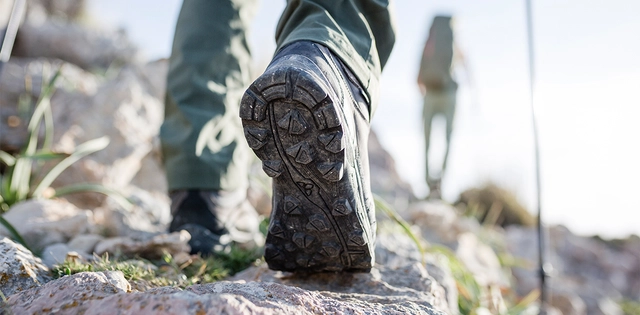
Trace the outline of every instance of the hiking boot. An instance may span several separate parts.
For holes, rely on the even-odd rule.
[[[354,75],[325,46],[301,40],[283,48],[274,58],[263,74],[247,89],[241,101],[240,114],[248,144],[262,162],[262,168],[273,180],[272,212],[265,247],[265,258],[269,268],[274,270],[314,272],[325,271],[343,271],[368,272],[374,263],[375,216],[370,187],[367,145],[369,129],[369,106],[363,90]]]
[[[263,245],[263,237],[259,230],[259,216],[246,199],[246,190],[238,190],[233,192],[206,190],[178,190],[171,193],[171,213],[173,218],[169,228],[170,232],[185,230],[192,234],[189,243],[191,247],[191,254],[199,253],[205,256],[230,250],[230,245],[234,243],[242,247],[249,248]]]
[[[427,199],[432,200],[440,200],[441,198],[441,179],[437,179],[429,178],[427,181],[428,186],[430,191]]]

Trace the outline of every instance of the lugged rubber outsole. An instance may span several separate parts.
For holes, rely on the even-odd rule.
[[[285,57],[273,65],[248,88],[241,101],[240,113],[247,142],[262,162],[262,169],[274,180],[273,208],[265,246],[265,257],[270,269],[286,271],[345,271],[368,272],[373,264],[372,235],[369,221],[363,207],[360,179],[351,170],[355,168],[349,164],[356,156],[355,134],[347,128],[346,118],[336,101],[340,99],[330,88],[325,77],[312,61],[302,56],[295,55]],[[346,158],[350,152],[353,158]]]

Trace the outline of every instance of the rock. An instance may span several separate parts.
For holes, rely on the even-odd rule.
[[[376,264],[380,265],[392,270],[401,270],[408,265],[417,263],[420,264],[424,263],[427,273],[432,277],[444,288],[447,302],[450,307],[450,314],[458,314],[458,292],[455,280],[452,275],[449,266],[450,263],[447,258],[439,254],[425,253],[422,260],[416,245],[405,232],[392,225],[381,223],[378,227],[378,235],[376,241]]]
[[[586,306],[586,314],[614,314],[620,310],[607,301],[617,301],[623,298],[632,299],[637,298],[637,285],[634,280],[638,277],[637,269],[640,264],[640,256],[632,250],[633,238],[621,246],[617,246],[592,238],[577,236],[571,233],[567,228],[560,226],[550,228],[547,234],[548,241],[549,261],[553,265],[555,272],[550,281],[552,293],[561,295],[574,294],[578,296]],[[538,279],[536,274],[537,254],[537,235],[535,230],[519,227],[510,227],[506,229],[505,239],[509,252],[518,258],[529,261],[531,268],[513,267],[512,271],[517,283],[516,288],[519,293],[538,288]]]
[[[393,305],[399,303],[415,303],[419,305],[429,306],[451,313],[447,301],[444,289],[431,277],[420,263],[411,263],[401,268],[395,269],[390,269],[384,266],[378,265],[369,273],[326,273],[303,275],[273,271],[268,269],[265,264],[250,268],[234,276],[231,280],[259,281],[263,283],[270,282],[278,283],[289,286],[293,286],[312,291],[319,291],[325,296],[337,299],[358,299],[362,301],[376,302],[385,305]]]
[[[126,293],[128,288],[127,284],[120,274],[113,274],[111,282],[106,278],[106,273],[82,273],[62,278],[49,285],[12,296],[7,303],[15,314],[29,313],[84,314],[88,315],[109,314],[208,314],[390,314],[447,314],[424,301],[394,301],[390,298],[381,299],[364,294],[339,294],[328,292],[315,292],[275,283],[221,281],[215,283],[191,286],[184,290],[167,287],[153,289],[143,293]]]
[[[59,19],[71,20],[75,20],[85,13],[85,0],[32,0],[28,1],[25,1],[27,5],[27,17],[37,20],[41,20],[52,17]],[[4,28],[7,24],[8,18],[13,6],[14,1],[10,0],[0,0],[0,12],[4,12],[0,16],[0,25]]]
[[[184,230],[179,232],[175,232],[168,234],[160,234],[144,239],[135,240],[128,237],[116,237],[104,239],[97,244],[94,251],[96,254],[101,255],[107,252],[113,254],[138,255],[145,258],[156,259],[162,256],[166,252],[172,255],[177,255],[180,253],[191,251],[188,242],[190,239],[190,234]]]
[[[23,246],[14,242],[7,238],[0,238],[0,290],[6,297],[44,284],[50,280],[49,271],[39,258],[35,257],[32,253]]]
[[[157,137],[152,140],[152,148],[148,154],[143,157],[140,163],[141,167],[140,168],[131,181],[131,186],[138,187],[155,195],[164,195],[167,199],[168,186],[165,169],[162,163],[162,155],[160,147],[160,139]]]
[[[161,101],[150,95],[148,84],[141,77],[139,70],[134,67],[124,67],[116,77],[100,86],[95,95],[87,102],[81,96],[77,100],[73,95],[65,101],[55,99],[57,106],[53,113],[55,126],[74,126],[66,129],[58,129],[54,136],[55,148],[61,151],[72,151],[81,143],[107,135],[111,141],[106,148],[80,160],[60,175],[54,183],[55,187],[81,182],[89,182],[100,183],[108,187],[127,187],[141,168],[141,161],[153,148],[153,140],[157,137],[163,117]],[[68,200],[85,207],[96,207],[101,205],[105,198],[97,200],[74,198]]]
[[[493,285],[504,286],[508,286],[508,281],[502,272],[500,262],[494,251],[488,245],[481,243],[475,234],[469,233],[464,233],[459,236],[458,242],[458,246],[456,250],[456,255],[472,274],[480,286],[488,286]]]
[[[617,302],[610,298],[603,298],[598,301],[597,306],[597,311],[589,314],[602,315],[624,315],[624,313]]]
[[[66,61],[88,70],[98,68],[105,69],[114,65],[136,63],[140,58],[136,47],[131,43],[123,32],[92,29],[84,25],[53,19],[41,18],[30,14],[19,30],[13,52],[14,56],[33,58],[44,57],[50,59],[58,59]]]
[[[86,1],[84,0],[33,0],[28,2],[32,11],[34,6],[41,6],[46,12],[48,16],[52,16],[69,20],[73,20],[78,19],[81,15],[85,13],[85,9]]]
[[[141,70],[142,74],[148,83],[151,88],[150,92],[152,96],[158,99],[164,99],[165,95],[167,75],[168,73],[169,63],[167,58],[162,58],[157,60],[149,62],[144,65]]]
[[[587,310],[586,305],[580,297],[575,294],[569,293],[565,294],[554,292],[553,293],[550,304],[557,309],[564,315],[587,315]]]
[[[247,198],[258,214],[264,217],[269,217],[272,210],[272,202],[270,194],[271,185],[269,180],[263,177],[267,175],[264,175],[260,165],[260,169],[259,171],[263,174],[257,173],[256,175],[252,169],[249,182],[249,187],[247,191]]]
[[[93,253],[95,247],[98,243],[104,239],[104,237],[99,235],[93,234],[80,234],[82,235],[77,235],[73,238],[67,243],[68,247],[76,251],[87,253]]]
[[[9,297],[7,302],[14,314],[42,314],[46,313],[65,314],[85,314],[95,307],[93,303],[119,293],[124,294],[130,291],[131,287],[124,277],[123,273],[119,271],[106,271],[104,272],[85,272],[63,277],[57,280],[49,282],[42,286],[18,293]],[[104,310],[114,314],[117,308],[111,308]]]
[[[4,219],[11,223],[33,250],[37,251],[42,249],[46,246],[56,243],[65,243],[70,239],[76,235],[88,232],[93,227],[93,214],[87,210],[80,210],[72,204],[63,200],[55,200],[45,199],[37,200],[33,199],[14,205],[7,213],[3,214]],[[0,226],[0,235],[9,236],[9,233],[4,227]]]
[[[30,117],[30,113],[24,113],[24,109],[20,110],[19,105],[25,106],[27,102],[34,102],[39,98],[44,84],[48,83],[55,70],[60,68],[61,74],[55,84],[56,89],[52,106],[54,112],[58,106],[56,100],[60,99],[64,102],[73,97],[77,101],[89,104],[89,97],[95,93],[101,80],[95,75],[85,71],[74,65],[56,60],[21,58],[13,56],[5,66],[0,79],[0,118],[4,122],[11,122],[0,124],[0,149],[10,152],[17,152],[25,145],[27,137],[27,127]],[[69,128],[70,126],[57,126],[53,128]],[[45,136],[42,131],[40,137]]]
[[[413,204],[408,208],[407,213],[408,220],[421,228],[422,236],[428,241],[441,244],[453,244],[457,240],[459,232],[454,227],[456,221],[460,219],[454,207],[440,201],[422,201]]]
[[[166,193],[150,192],[141,189],[134,186],[129,186],[124,193],[126,197],[131,203],[124,205],[111,197],[108,198],[103,206],[95,210],[96,222],[102,226],[108,235],[137,237],[141,234],[156,233],[161,233],[167,231],[171,218],[170,211],[170,200]]]
[[[91,255],[85,252],[79,252],[74,250],[66,244],[60,243],[47,246],[42,252],[42,258],[43,262],[47,267],[51,268],[62,263],[66,260],[68,256],[79,258],[85,261],[91,258]]]

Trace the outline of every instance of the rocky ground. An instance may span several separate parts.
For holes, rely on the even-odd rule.
[[[370,274],[336,274],[300,275],[271,271],[259,260],[245,270],[216,282],[178,285],[141,285],[125,271],[86,271],[60,277],[60,266],[67,259],[87,262],[108,256],[135,258],[136,264],[152,269],[148,261],[169,255],[181,263],[189,261],[188,232],[166,234],[169,218],[169,202],[160,161],[157,135],[162,119],[162,101],[167,60],[146,62],[137,57],[137,50],[122,33],[93,29],[79,22],[82,1],[35,1],[30,1],[26,23],[21,27],[16,48],[0,79],[0,150],[17,153],[26,141],[28,120],[33,109],[26,104],[40,96],[42,86],[60,66],[62,72],[51,101],[54,150],[72,153],[81,143],[107,135],[109,146],[71,165],[53,184],[54,189],[79,182],[99,183],[122,192],[133,204],[120,204],[116,198],[95,194],[76,194],[63,198],[29,200],[14,205],[1,215],[23,236],[31,251],[11,240],[9,231],[0,226],[0,314],[365,314],[536,314],[538,305],[530,300],[539,284],[536,276],[537,238],[534,229],[515,225],[505,228],[482,225],[475,219],[461,215],[459,210],[445,203],[415,200],[408,185],[398,177],[392,159],[373,135],[369,142],[374,191],[395,208],[411,233],[380,211],[375,267]],[[633,237],[623,241],[607,242],[594,238],[577,236],[559,225],[549,229],[550,260],[555,269],[551,280],[551,314],[624,314],[620,302],[640,301],[640,238]],[[267,177],[256,167],[249,192],[250,202],[266,217],[270,211]],[[0,12],[6,12],[12,1],[0,0]]]

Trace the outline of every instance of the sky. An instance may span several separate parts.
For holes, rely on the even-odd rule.
[[[640,80],[640,41],[637,34],[640,30],[640,0],[532,0],[534,22],[534,88],[533,101],[539,134],[543,220],[550,224],[562,224],[581,235],[599,234],[608,238],[640,234],[640,122],[640,94],[637,86]],[[448,167],[443,180],[443,198],[453,203],[462,190],[492,182],[510,190],[534,213],[537,207],[536,196],[534,146],[530,100],[529,65],[524,0],[449,0],[409,1],[395,1],[397,36],[396,44],[381,79],[380,103],[372,124],[382,143],[394,158],[400,175],[412,185],[417,196],[424,197],[428,192],[424,177],[424,142],[421,125],[422,99],[415,83],[420,56],[432,18],[437,14],[454,15],[456,40],[465,57],[467,68],[458,67],[455,72],[460,85]],[[169,56],[172,37],[181,2],[176,0],[88,0],[90,13],[105,27],[124,28],[149,60]],[[256,67],[264,66],[269,60],[275,48],[274,29],[286,1],[262,0],[249,37]],[[438,166],[444,149],[444,119],[434,121],[429,159]]]

